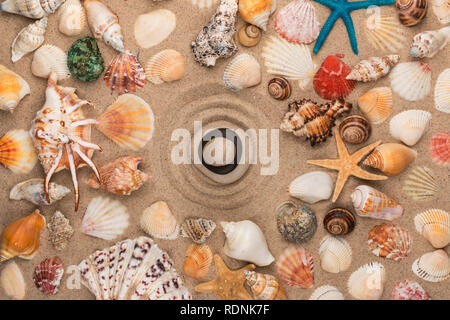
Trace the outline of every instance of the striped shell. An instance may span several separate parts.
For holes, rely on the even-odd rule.
[[[280,277],[283,282],[290,286],[294,286],[306,289],[311,288],[314,284],[314,265],[311,253],[303,247],[293,247],[285,250],[277,261],[277,269]]]
[[[262,30],[255,26],[250,24],[246,24],[240,28],[236,34],[237,40],[238,38],[239,43],[246,47],[252,47],[257,45],[260,41],[262,37]]]
[[[360,109],[367,117],[371,122],[375,124],[379,124],[385,121],[389,116],[391,112],[393,106],[392,91],[389,87],[379,87],[370,90],[363,95],[358,99],[358,105]]]
[[[439,209],[429,209],[415,216],[414,221],[416,229],[423,237],[429,241],[434,248],[438,249],[446,247],[450,242],[450,217],[449,213],[443,210]]]
[[[368,243],[369,249],[374,255],[391,259],[395,261],[400,262],[407,258],[412,248],[412,239],[410,238],[408,230],[399,226],[392,224],[382,224],[374,227],[369,231]]]
[[[321,264],[322,269],[328,272],[333,273],[337,273],[345,271],[350,267],[352,259],[352,250],[350,244],[341,237],[335,237],[327,235],[321,241],[319,251],[320,258]]]
[[[391,86],[394,92],[398,93],[403,98],[409,101],[417,101],[422,99],[428,95],[431,90],[431,68],[427,63],[420,61],[416,61],[414,62],[407,62],[398,64],[392,71],[390,74]]]
[[[8,111],[13,112],[20,102],[26,95],[30,94],[30,86],[22,77],[0,64],[0,110]]]
[[[323,223],[326,230],[331,234],[337,236],[341,235],[345,235],[353,231],[355,226],[356,222],[355,216],[348,210],[344,208],[338,208],[334,208],[328,211],[328,212],[324,218]]]
[[[136,56],[129,51],[120,54],[113,59],[105,71],[104,79],[106,86],[110,88],[112,92],[117,89],[119,95],[131,92],[136,92],[137,88],[142,88],[146,82],[146,78],[144,68],[140,64]]]
[[[236,92],[246,88],[252,87],[258,85],[261,81],[261,69],[259,64],[257,60],[252,56],[248,54],[240,54],[233,59],[226,67],[224,71],[223,77],[223,81],[226,88],[232,91]]]
[[[342,138],[345,142],[353,144],[359,144],[365,142],[369,138],[371,131],[371,126],[368,120],[364,117],[357,115],[352,115],[345,118],[344,119],[339,126],[339,130]]]
[[[186,257],[184,261],[183,268],[183,273],[190,277],[195,279],[199,279],[204,278],[207,274],[209,270],[211,264],[213,260],[213,254],[209,246],[205,244],[200,245],[192,244],[187,248],[186,253]]]
[[[16,130],[12,130],[6,133],[0,140],[0,164],[1,164],[15,173],[20,174],[29,173],[33,168],[37,162],[37,158],[30,135],[25,130],[20,129]]]
[[[447,68],[440,74],[438,78],[435,86],[434,95],[435,108],[440,111],[446,113],[450,113],[450,68]]]
[[[421,22],[424,18],[427,12],[428,6],[428,0],[396,0],[395,3],[397,8],[400,21],[403,25],[408,26],[412,26],[416,25]]]
[[[184,75],[185,71],[185,63],[184,58],[178,51],[171,49],[166,49],[156,54],[150,58],[146,65],[145,70],[147,80],[154,84],[161,84],[165,82],[170,82],[182,79]]]
[[[421,138],[429,127],[432,116],[429,112],[422,110],[414,110],[410,109],[402,112],[393,117],[390,122],[390,133],[394,138],[399,140],[409,146],[415,145]]]
[[[355,299],[362,300],[377,300],[381,298],[384,289],[384,285],[386,281],[386,273],[385,269],[383,265],[377,262],[372,262],[362,266],[350,275],[347,285],[349,292]]]
[[[47,25],[48,19],[47,17],[42,18],[42,19],[30,24],[21,30],[14,40],[11,46],[11,58],[12,62],[16,62],[20,60],[23,56],[32,52],[38,48],[42,45],[45,39],[44,37]]]
[[[417,166],[410,172],[406,178],[403,183],[403,191],[415,201],[430,201],[436,198],[440,188],[438,184],[436,179],[435,174],[430,168],[422,166]]]
[[[175,217],[168,206],[166,202],[162,201],[157,201],[143,211],[140,220],[140,226],[145,232],[153,237],[160,239],[168,239],[172,240],[177,238],[179,234],[179,226],[177,222]]]
[[[348,80],[352,80],[365,82],[378,80],[386,75],[390,72],[394,65],[398,63],[400,59],[400,55],[389,55],[381,57],[372,57],[367,60],[363,60],[358,63],[352,70],[350,74],[345,78]]]
[[[392,176],[398,174],[402,171],[417,158],[417,151],[409,148],[401,144],[391,143],[386,143],[378,146],[363,162],[363,164],[374,168],[378,169],[389,176]]]
[[[276,78],[271,79],[268,84],[268,91],[271,97],[272,97],[277,100],[284,100],[290,97],[291,93],[291,86],[288,80],[284,78],[280,77],[276,77]]]
[[[211,235],[214,230],[215,230],[216,226],[215,222],[211,220],[200,218],[188,218],[181,224],[180,231],[180,235],[183,237],[188,237],[194,242],[198,244],[204,243]]]
[[[437,164],[443,166],[448,166],[450,163],[450,133],[437,133],[431,138],[430,143],[430,155],[433,161]]]
[[[435,251],[426,253],[424,254],[416,260],[414,262],[412,266],[412,271],[419,277],[426,281],[433,282],[442,282],[450,277],[450,260],[447,254],[444,250],[440,249]]]
[[[34,271],[33,278],[35,286],[39,290],[44,294],[50,296],[54,295],[58,292],[58,288],[64,272],[64,269],[61,261],[56,257],[44,259],[39,265],[37,265]]]

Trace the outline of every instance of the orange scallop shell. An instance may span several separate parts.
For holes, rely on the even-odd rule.
[[[295,247],[286,249],[277,261],[277,266],[280,277],[287,285],[299,287],[304,289],[311,288],[314,284],[314,276],[313,271],[314,265],[311,253],[303,247]]]
[[[198,245],[193,244],[188,247],[186,253],[186,257],[184,261],[183,268],[183,272],[188,276],[192,278],[199,279],[203,278],[207,275],[208,271],[213,259],[213,255],[211,250],[209,246],[205,244]]]

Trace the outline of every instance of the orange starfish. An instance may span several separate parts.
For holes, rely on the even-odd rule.
[[[339,130],[334,129],[339,159],[309,160],[308,159],[307,163],[339,171],[332,200],[332,202],[335,202],[339,196],[349,176],[355,176],[362,179],[369,180],[384,180],[388,178],[387,176],[373,174],[366,171],[359,167],[358,163],[374,149],[381,144],[381,140],[362,148],[350,155],[340,135]]]
[[[225,264],[222,258],[218,254],[214,254],[214,261],[216,272],[216,278],[208,282],[202,283],[195,287],[195,291],[205,293],[212,292],[216,293],[221,300],[254,300],[245,288],[244,285],[246,279],[243,271],[248,270],[254,270],[256,265],[250,264],[238,270],[230,270]]]

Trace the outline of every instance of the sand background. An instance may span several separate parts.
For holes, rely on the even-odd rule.
[[[261,64],[263,72],[262,84],[233,95],[222,84],[223,70],[230,60],[219,60],[214,68],[206,69],[194,61],[190,48],[190,43],[213,14],[215,7],[200,9],[192,5],[191,0],[172,0],[159,2],[130,0],[112,0],[107,2],[119,16],[126,48],[135,51],[139,49],[134,39],[133,30],[134,22],[138,15],[160,8],[171,9],[177,16],[176,30],[165,41],[154,47],[139,52],[143,64],[153,55],[164,49],[171,48],[180,51],[185,57],[187,67],[185,76],[180,82],[158,85],[148,83],[136,93],[150,104],[155,115],[156,130],[152,139],[143,150],[132,152],[120,149],[94,128],[91,139],[103,147],[104,153],[95,153],[93,158],[96,164],[101,166],[120,156],[139,155],[145,158],[141,168],[152,176],[150,181],[129,197],[122,197],[91,189],[85,183],[91,173],[88,168],[78,169],[81,197],[79,212],[74,212],[73,196],[69,195],[52,206],[39,208],[48,219],[58,209],[70,219],[75,232],[68,247],[59,253],[48,242],[48,231],[44,230],[41,237],[41,247],[32,261],[14,259],[23,271],[27,286],[26,299],[93,299],[88,289],[70,290],[66,288],[67,275],[64,275],[59,293],[55,297],[45,298],[35,287],[32,281],[32,273],[35,266],[45,258],[58,255],[66,266],[77,264],[95,250],[111,246],[119,240],[107,241],[90,237],[80,232],[81,219],[92,197],[105,196],[118,199],[130,209],[131,225],[122,238],[132,238],[145,234],[138,228],[138,220],[143,210],[157,200],[166,200],[180,223],[187,216],[200,216],[218,221],[250,219],[259,225],[265,234],[272,254],[277,257],[291,244],[284,241],[276,228],[275,209],[281,202],[290,199],[285,187],[298,175],[320,168],[305,163],[307,159],[336,158],[336,146],[334,137],[311,149],[309,143],[290,134],[280,133],[280,165],[278,173],[272,176],[260,176],[258,166],[253,166],[239,183],[219,189],[190,166],[175,166],[170,162],[171,134],[175,128],[185,128],[193,132],[193,120],[204,120],[204,126],[228,125],[260,129],[278,128],[288,102],[294,99],[309,98],[323,103],[310,84],[304,92],[292,81],[292,98],[281,102],[273,100],[266,91],[268,81],[273,77],[265,71],[261,54],[263,45],[268,36],[276,34],[272,18],[263,39],[258,46],[251,48],[239,47],[239,53],[252,53]],[[346,299],[352,299],[346,288],[346,282],[352,272],[364,264],[373,261],[381,262],[386,268],[388,278],[382,299],[390,299],[393,285],[397,280],[412,279],[418,281],[434,299],[450,299],[450,281],[431,283],[418,278],[411,271],[412,262],[423,254],[433,250],[432,246],[414,230],[413,216],[429,208],[449,209],[448,169],[438,166],[431,162],[428,152],[429,141],[434,133],[449,131],[449,115],[435,110],[431,92],[425,99],[417,102],[407,102],[394,93],[394,109],[392,115],[407,109],[423,109],[432,113],[431,127],[413,148],[419,153],[414,165],[426,165],[436,173],[441,190],[438,200],[431,202],[415,203],[402,192],[402,182],[412,167],[385,181],[367,183],[391,196],[405,207],[405,213],[395,223],[408,229],[413,239],[413,250],[409,257],[401,263],[377,257],[368,251],[366,242],[369,230],[384,221],[357,217],[356,229],[344,238],[352,245],[354,255],[351,267],[345,272],[334,274],[324,272],[320,267],[318,251],[320,240],[327,234],[322,225],[322,220],[328,209],[337,206],[353,209],[349,196],[355,187],[365,182],[350,177],[336,204],[326,200],[310,206],[316,213],[319,225],[313,239],[302,245],[312,252],[316,264],[314,287],[306,290],[284,286],[290,299],[308,299],[315,288],[326,284],[335,286],[343,292]],[[36,113],[43,105],[46,80],[34,77],[30,69],[32,54],[13,64],[10,60],[10,46],[17,33],[33,20],[0,12],[0,62],[21,75],[31,85],[31,95],[26,97],[12,114],[3,112],[0,117],[1,134],[19,128],[28,130]],[[357,35],[360,53],[358,57],[352,53],[344,24],[339,20],[319,53],[312,58],[319,66],[327,55],[343,53],[345,62],[352,66],[362,59],[381,54],[372,48],[365,38],[363,23],[366,17],[365,9],[352,13]],[[30,174],[18,175],[0,167],[0,199],[1,203],[0,228],[32,212],[36,208],[32,203],[9,200],[9,191],[16,183],[43,175],[42,167],[38,163]],[[76,87],[79,97],[92,101],[96,110],[83,109],[93,118],[116,100],[102,80],[85,84],[71,77],[60,84]],[[174,259],[176,270],[181,270],[186,248],[191,242],[186,237],[173,240],[155,240]],[[71,38],[63,35],[57,29],[58,16],[54,14],[49,17],[45,44],[57,45],[67,52],[70,46],[78,37]],[[433,87],[440,72],[449,67],[450,51],[448,47],[431,59],[424,59],[431,65]],[[424,21],[416,27],[404,28],[409,42],[416,33],[441,27],[431,9]],[[389,80],[385,78],[376,82],[358,85],[347,100],[354,103],[353,113],[359,113],[355,100],[370,88],[389,85]],[[385,142],[394,142],[388,131],[389,120],[373,127],[373,132],[367,144],[381,139]],[[223,255],[224,234],[220,225],[207,242],[215,252]],[[193,287],[202,281],[184,278],[195,299],[215,299],[215,294],[201,294],[194,292]],[[99,46],[106,64],[117,54],[114,50],[99,40]],[[52,181],[72,187],[69,171],[55,174]],[[329,14],[329,9],[314,3],[322,26]],[[225,261],[230,268],[243,267],[244,263],[224,256]],[[397,15],[394,5],[381,8],[382,14]],[[274,264],[256,271],[277,275]],[[406,46],[400,53],[402,62],[410,60]],[[205,280],[215,278],[213,266]],[[281,8],[289,2],[280,0],[277,8]],[[351,153],[362,146],[348,146]],[[331,175],[335,180],[336,172],[323,169]],[[0,299],[7,298],[0,289]],[[239,16],[238,27],[244,23]],[[83,35],[91,35],[86,29]]]

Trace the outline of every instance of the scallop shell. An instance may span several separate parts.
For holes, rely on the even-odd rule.
[[[311,295],[309,299],[310,300],[344,300],[344,296],[343,295],[336,287],[328,285],[323,285],[325,286],[318,287]]]
[[[310,208],[306,207],[296,206],[293,202],[287,201],[279,205],[276,210],[277,216],[277,229],[286,241],[301,243],[310,240],[315,234],[317,227],[317,219],[315,213]]]
[[[165,82],[170,82],[182,79],[184,75],[185,71],[185,63],[184,58],[177,50],[168,49],[160,52],[153,56],[148,62],[145,68],[145,71],[147,79],[154,84],[161,84]]]
[[[165,40],[172,33],[176,26],[176,16],[172,11],[165,9],[158,9],[151,12],[138,16],[134,25],[134,33],[137,44],[143,49],[147,49],[157,45]]]
[[[379,124],[386,120],[389,116],[391,112],[393,105],[392,94],[392,90],[388,87],[379,87],[370,90],[358,99],[358,105],[360,109],[367,117],[371,122],[375,124]]]
[[[438,78],[435,86],[434,95],[435,108],[441,112],[450,113],[450,68],[447,68],[440,74]]]
[[[319,171],[313,171],[302,175],[296,178],[292,181],[288,187],[288,191],[291,196],[299,199],[308,203],[313,204],[320,201],[329,199],[333,190],[333,182],[331,178],[327,173]]]
[[[218,0],[191,0],[192,4],[195,6],[199,7],[201,9],[207,8],[211,8],[212,6],[218,2]]]
[[[33,23],[22,29],[16,37],[13,42],[11,48],[11,58],[12,62],[16,62],[20,60],[25,55],[32,52],[38,48],[42,45],[45,39],[44,35],[46,30],[48,19],[49,18],[45,17]]]
[[[431,117],[432,119],[431,113],[423,110],[408,110],[398,114],[391,119],[390,124],[390,133],[394,138],[399,140],[409,146],[415,145],[421,138],[430,125]]]
[[[250,24],[246,24],[240,28],[236,34],[239,43],[246,47],[252,47],[257,45],[260,41],[262,37],[262,30],[255,26]]]
[[[374,255],[391,259],[395,261],[400,262],[407,258],[412,248],[412,239],[410,238],[408,230],[399,226],[392,224],[382,224],[373,227],[369,232],[368,243],[369,249]]]
[[[363,217],[368,217],[376,219],[384,219],[390,221],[400,217],[403,213],[404,209],[395,201],[385,194],[367,185],[359,185],[351,195],[351,199],[354,207],[357,214]]]
[[[12,172],[21,174],[30,172],[37,162],[37,158],[30,135],[24,130],[20,129],[18,130],[12,130],[6,133],[0,140],[0,164],[11,170]]]
[[[254,296],[258,300],[288,300],[285,292],[278,280],[274,276],[267,274],[263,274],[253,271],[243,270],[246,280],[246,282]]]
[[[205,244],[198,245],[192,244],[187,248],[186,253],[186,257],[184,261],[183,268],[183,273],[192,278],[197,279],[201,279],[205,277],[208,273],[211,264],[213,260],[213,255],[211,250],[209,246]]]
[[[73,228],[71,227],[70,222],[60,211],[56,211],[52,217],[47,225],[49,232],[49,241],[53,246],[56,250],[60,251],[66,248],[68,243],[74,232]]]
[[[366,20],[364,26],[365,33],[368,40],[375,49],[385,51],[396,53],[403,48],[407,40],[406,39],[405,33],[402,28],[400,23],[398,22],[398,18],[387,15],[381,15],[378,7],[374,9],[367,9],[367,13],[373,12]]]
[[[450,217],[449,213],[443,210],[439,209],[429,209],[415,216],[414,221],[416,229],[423,237],[429,241],[434,248],[438,249],[446,247],[450,242]]]
[[[316,66],[312,61],[311,54],[308,47],[302,44],[293,44],[282,38],[273,36],[265,43],[262,53],[262,56],[265,60],[265,64],[268,74],[278,75],[290,80],[298,80],[301,88],[305,89],[313,77]]]
[[[437,183],[434,172],[428,167],[419,166],[414,168],[404,181],[403,186],[403,191],[409,195],[413,200],[418,201],[430,201],[436,198],[439,190],[439,186]]]
[[[37,265],[34,271],[33,278],[36,287],[44,294],[49,296],[54,295],[58,292],[58,288],[63,275],[64,271],[61,261],[56,257],[44,259],[39,265]]]
[[[87,208],[81,223],[81,231],[90,236],[106,240],[112,240],[122,235],[129,225],[129,214],[127,208],[120,203],[119,201],[101,197],[97,197],[92,199]]]
[[[395,300],[431,300],[430,296],[426,292],[420,284],[414,281],[408,280],[403,280],[405,281],[400,281],[394,284],[392,295]]]
[[[179,226],[177,222],[175,217],[168,206],[166,202],[162,201],[157,201],[143,211],[140,220],[140,225],[143,230],[148,234],[155,238],[162,239],[168,239],[172,240],[177,238],[179,234]]]
[[[403,98],[409,101],[417,101],[422,99],[429,94],[431,87],[431,68],[427,63],[420,61],[408,62],[398,64],[392,71],[390,75],[391,85],[392,89]]]
[[[372,262],[362,266],[357,270],[351,274],[347,284],[349,292],[355,299],[362,300],[377,300],[381,298],[384,289],[384,285],[386,281],[386,274],[385,269],[383,265],[377,262]]]
[[[215,229],[216,225],[214,221],[201,218],[188,218],[181,224],[180,231],[180,235],[183,237],[188,237],[194,242],[198,244],[204,243],[209,237]]]
[[[344,235],[352,232],[355,226],[356,222],[355,216],[348,210],[344,208],[336,208],[329,210],[327,214],[324,218],[323,223],[326,230],[331,234],[336,236],[340,235]]]
[[[307,44],[313,42],[318,37],[320,30],[320,24],[318,20],[314,6],[310,0],[294,0],[277,12],[274,21],[276,31],[284,38],[290,42],[295,43],[305,43]]]
[[[372,57],[367,60],[363,60],[358,63],[352,70],[350,74],[345,78],[348,80],[352,80],[365,82],[374,81],[379,79],[387,75],[391,70],[400,60],[400,55],[388,55],[381,57]]]
[[[290,97],[291,93],[291,87],[289,81],[286,79],[281,77],[277,77],[272,79],[271,79],[268,84],[268,91],[271,97],[272,96],[274,99],[279,100],[284,100]]]
[[[24,181],[17,184],[12,188],[9,195],[9,199],[14,200],[26,200],[36,205],[42,206],[43,205],[49,205],[61,199],[71,192],[71,190],[61,185],[51,182],[50,181],[49,188],[49,192],[50,204],[47,199],[44,189],[44,179],[30,179],[25,181]]]
[[[352,259],[352,250],[350,244],[341,237],[335,237],[327,235],[322,239],[320,244],[319,253],[321,261],[321,265],[322,269],[328,272],[333,273],[337,273],[345,271],[350,267]]]
[[[86,27],[86,14],[83,7],[80,2],[80,0],[67,0],[61,7],[59,11],[59,21],[58,28],[61,33],[67,36],[76,36],[81,34]]]
[[[260,28],[265,31],[269,20],[270,15],[276,10],[277,0],[240,0],[238,4],[239,6],[239,13],[243,20],[247,22]]]
[[[26,95],[30,94],[30,88],[28,84],[22,77],[0,64],[0,108],[1,110],[13,112],[20,102]]]
[[[430,155],[433,161],[437,164],[443,166],[448,166],[450,163],[450,133],[437,133],[431,138],[430,143]]]
[[[122,148],[132,150],[137,150],[144,147],[152,137],[154,129],[154,116],[151,108],[144,100],[137,96],[132,94],[125,94],[118,97],[114,104],[108,107],[98,119],[97,129],[107,136]]]
[[[6,295],[11,298],[15,300],[23,300],[25,296],[26,292],[26,287],[22,272],[18,266],[13,260],[5,266],[1,272],[0,277],[0,286],[3,290]]]
[[[57,80],[63,80],[69,78],[71,74],[68,68],[67,60],[67,56],[65,52],[58,47],[51,45],[44,45],[35,51],[32,62],[31,67],[32,74],[38,77],[45,78],[49,77],[50,73],[54,72],[57,76]]]
[[[116,88],[119,95],[131,92],[136,92],[137,88],[142,88],[146,82],[146,78],[144,68],[140,64],[136,56],[129,51],[120,54],[113,59],[105,71],[104,79],[107,87],[109,87],[113,92]]]
[[[58,8],[65,0],[7,0],[0,4],[0,11],[21,15],[30,18],[36,19],[40,19],[47,15],[47,14],[54,13]]]
[[[414,36],[413,41],[410,48],[410,56],[417,58],[431,58],[437,54],[441,50],[446,46],[450,38],[450,27],[445,27],[439,30],[422,32]]]
[[[233,59],[226,67],[224,71],[223,80],[226,88],[232,91],[236,92],[246,88],[252,87],[258,85],[261,81],[261,69],[259,64],[257,60],[252,56],[248,54],[240,54]]]
[[[450,23],[450,1],[448,0],[432,0],[431,4],[433,12],[441,24],[446,24]]]
[[[435,251],[426,253],[416,260],[414,262],[412,266],[412,270],[416,275],[424,280],[431,282],[442,282],[450,277],[450,263],[449,258],[447,254],[444,250],[440,249]]]
[[[364,117],[357,115],[352,115],[345,118],[341,123],[339,127],[339,130],[342,138],[345,142],[353,144],[359,144],[365,142],[369,138],[371,131],[371,126],[368,120]]]
[[[287,248],[278,259],[277,264],[278,273],[283,282],[290,286],[294,286],[306,289],[311,288],[314,284],[314,265],[311,253],[303,247],[293,247],[291,248]]]
[[[378,169],[389,176],[397,175],[417,158],[417,152],[403,145],[395,143],[387,143],[379,146],[363,161],[363,164],[374,168]]]
[[[408,26],[412,26],[416,25],[422,21],[426,15],[428,7],[428,0],[396,0],[395,3],[397,8],[400,21],[403,25]]]

